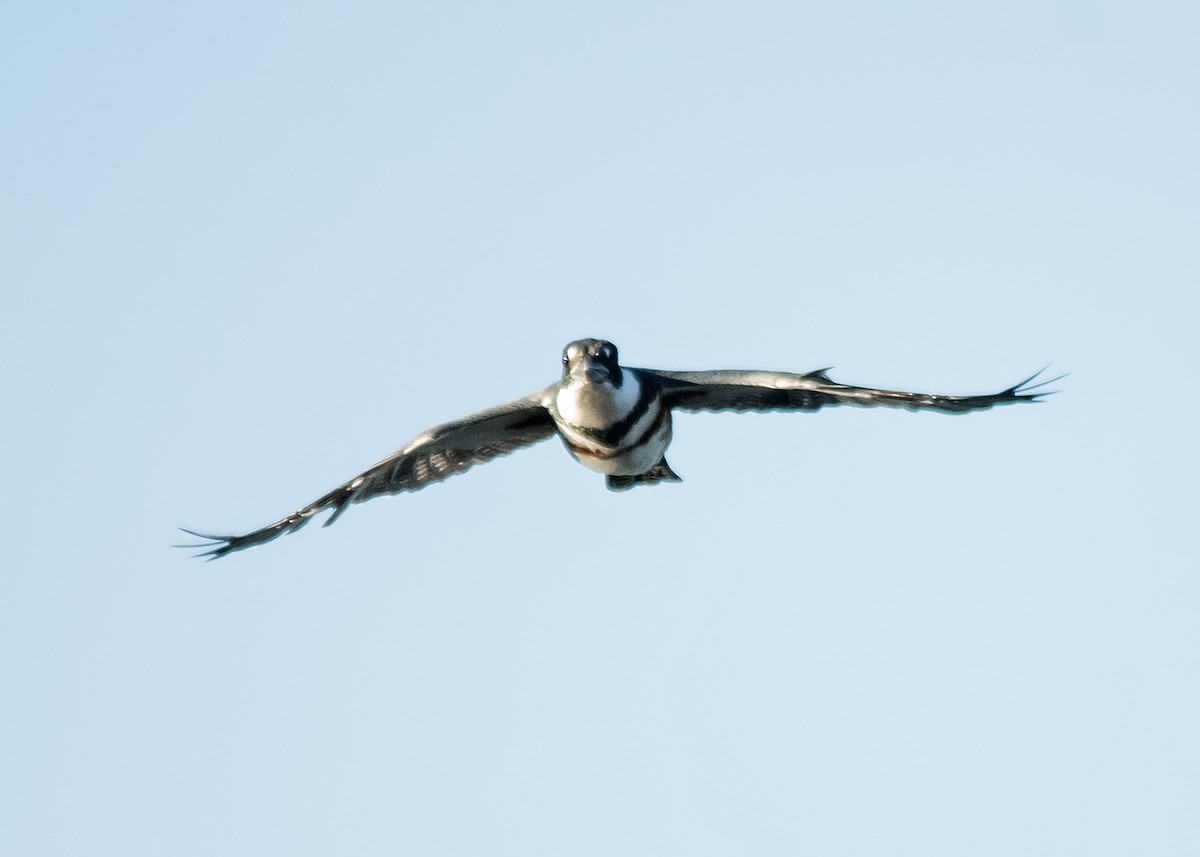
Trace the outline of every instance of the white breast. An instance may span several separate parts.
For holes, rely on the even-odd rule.
[[[555,400],[556,419],[560,433],[568,449],[576,459],[590,469],[606,474],[633,475],[646,472],[661,459],[671,438],[671,415],[656,398],[622,433],[621,437],[603,440],[581,429],[607,430],[629,417],[635,411],[643,387],[634,372],[626,371],[621,389],[609,385],[580,383],[566,385],[557,394]]]
[[[564,386],[557,394],[555,403],[558,413],[564,421],[577,426],[602,429],[612,425],[629,415],[637,403],[641,390],[640,382],[633,372],[624,372],[622,386],[618,388],[608,384],[596,384],[572,382]]]

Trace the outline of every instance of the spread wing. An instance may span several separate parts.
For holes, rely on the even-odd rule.
[[[986,409],[998,405],[1037,400],[1050,392],[1041,389],[1064,376],[1033,383],[1045,369],[1019,383],[993,394],[960,396],[894,391],[841,384],[831,380],[824,369],[801,375],[781,372],[729,370],[689,372],[652,371],[662,389],[664,401],[672,408],[687,411],[817,410],[828,405],[886,406],[918,410],[933,410],[955,413]]]
[[[398,451],[334,490],[271,525],[244,535],[209,535],[184,529],[189,534],[210,542],[180,547],[207,548],[200,556],[216,559],[235,551],[262,544],[303,527],[312,517],[330,508],[334,512],[323,524],[329,526],[353,503],[359,503],[377,496],[417,490],[465,471],[476,464],[488,461],[543,440],[555,433],[554,424],[546,405],[547,391],[543,390],[528,397],[483,411],[433,428],[413,439]]]

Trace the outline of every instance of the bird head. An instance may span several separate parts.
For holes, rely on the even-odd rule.
[[[562,358],[564,379],[574,380],[583,383],[611,383],[619,387],[622,381],[617,350],[613,344],[604,340],[588,338],[571,342],[564,348]]]

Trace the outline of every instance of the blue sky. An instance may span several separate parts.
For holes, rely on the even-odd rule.
[[[1194,854],[1200,846],[1200,639],[1195,551],[1200,185],[1196,8],[1184,3],[361,4],[9,4],[0,14],[0,362],[4,564],[0,579],[0,851],[7,854],[921,854]],[[685,482],[616,496],[550,442],[419,493],[358,506],[339,521],[209,565],[171,549],[177,525],[236,533],[268,523],[360,471],[430,425],[534,391],[556,377],[561,345],[583,335],[614,339],[628,364],[672,368],[834,368],[846,382],[965,394],[1000,389],[1049,362],[1071,375],[1047,403],[959,417],[849,408],[809,415],[681,416],[669,460]]]

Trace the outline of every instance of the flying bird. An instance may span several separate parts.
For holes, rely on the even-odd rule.
[[[320,512],[333,510],[324,526],[334,523],[349,506],[379,496],[417,490],[557,434],[572,457],[587,468],[605,475],[607,487],[617,492],[641,485],[681,481],[664,457],[672,436],[673,411],[814,411],[830,405],[884,406],[958,413],[1035,400],[1050,393],[1043,388],[1064,376],[1033,383],[1045,370],[994,394],[959,396],[894,391],[847,385],[833,381],[823,369],[802,374],[768,371],[665,371],[621,366],[616,347],[609,341],[588,338],[570,342],[562,352],[562,378],[529,396],[429,429],[383,460],[342,485],[267,527],[242,535],[210,535],[183,529],[206,543],[180,546],[202,549],[209,560],[267,542],[299,529]]]

